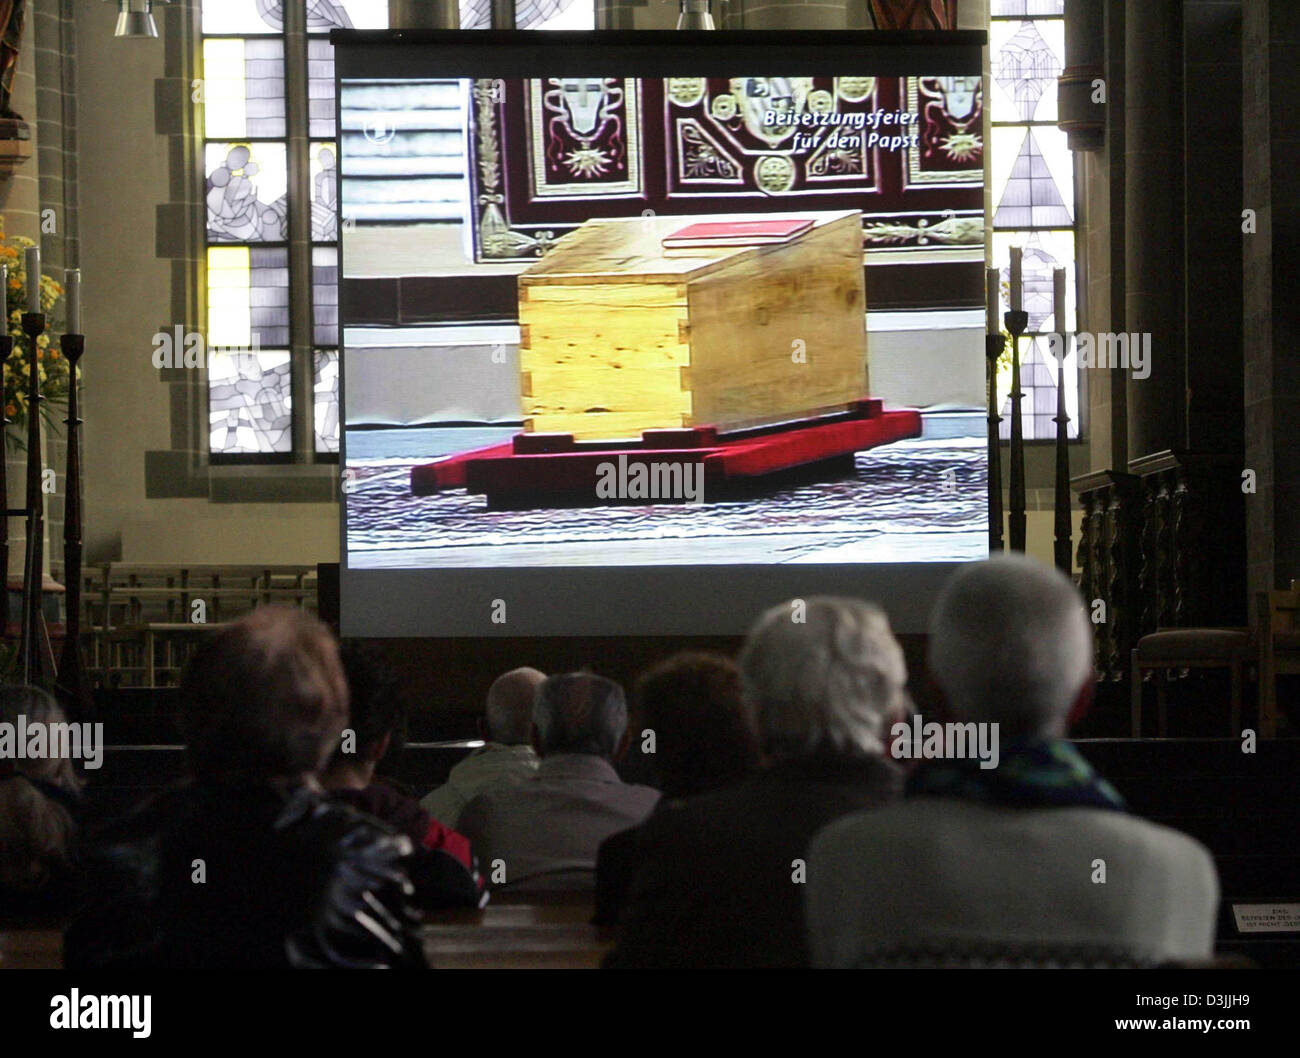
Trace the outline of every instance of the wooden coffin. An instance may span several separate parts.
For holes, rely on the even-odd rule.
[[[565,237],[518,277],[521,381],[526,432],[573,434],[576,439],[638,438],[642,431],[710,425],[725,431],[782,422],[843,410],[868,393],[861,215],[857,210],[779,215],[812,219],[812,228],[780,244],[664,250],[660,241],[692,223],[754,219],[753,215],[639,218],[590,221]]]

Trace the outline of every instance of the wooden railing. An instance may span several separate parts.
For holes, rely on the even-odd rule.
[[[316,610],[316,570],[314,566],[266,565],[169,565],[106,563],[83,570],[81,631],[91,680],[102,686],[172,686],[203,635],[260,606],[276,603]]]

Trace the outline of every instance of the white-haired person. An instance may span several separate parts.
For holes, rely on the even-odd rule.
[[[799,967],[808,965],[802,905],[806,850],[812,835],[825,824],[849,812],[882,805],[899,795],[902,771],[884,755],[889,726],[908,712],[906,662],[882,610],[870,604],[847,598],[811,597],[770,608],[755,624],[740,655],[742,702],[766,756],[766,766],[738,785],[686,799],[658,811],[642,830],[639,868],[631,883],[615,947],[605,961],[607,967]]]
[[[543,672],[531,667],[520,667],[505,673],[495,679],[487,691],[484,716],[479,720],[479,729],[486,742],[452,767],[446,782],[425,796],[421,802],[423,808],[447,827],[456,827],[462,810],[478,794],[495,787],[513,785],[535,775],[539,761],[530,740],[533,707],[537,689],[547,678]]]
[[[806,895],[810,944],[816,966],[832,967],[908,965],[1142,965],[1210,956],[1218,906],[1217,876],[1208,851],[1187,836],[1129,815],[1121,798],[1065,740],[1069,725],[1090,704],[1093,688],[1091,628],[1083,601],[1068,577],[1027,557],[1009,554],[966,566],[945,586],[930,623],[929,667],[947,705],[944,721],[992,736],[995,724],[999,749],[995,757],[957,756],[958,739],[946,745],[947,755],[924,759],[909,776],[904,801],[879,812],[855,814],[826,827],[811,844]]]
[[[581,891],[594,889],[597,852],[602,842],[611,835],[641,823],[655,806],[660,793],[650,787],[623,782],[613,764],[627,748],[628,709],[621,685],[588,672],[551,676],[539,685],[533,709],[532,741],[541,759],[535,776],[507,786],[493,786],[470,801],[459,815],[458,829],[471,843],[494,889]]]

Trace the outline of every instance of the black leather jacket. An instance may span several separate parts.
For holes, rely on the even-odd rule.
[[[411,888],[401,861],[412,852],[410,839],[345,806],[330,803],[313,786],[222,787],[191,785],[167,792],[99,837],[86,851],[83,862],[81,907],[65,937],[65,964],[68,968],[135,967],[213,968],[348,968],[423,967],[425,962],[408,902]]]

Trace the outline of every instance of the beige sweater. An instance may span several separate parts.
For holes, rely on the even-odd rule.
[[[1176,831],[1122,813],[1092,808],[1006,808],[946,798],[921,797],[879,810],[852,814],[822,829],[810,847],[805,902],[814,965],[840,967],[872,962],[874,956],[902,949],[981,946],[986,943],[1040,948],[1076,947],[1118,950],[1144,961],[1203,958],[1212,952],[1219,896],[1216,870],[1205,847]]]

